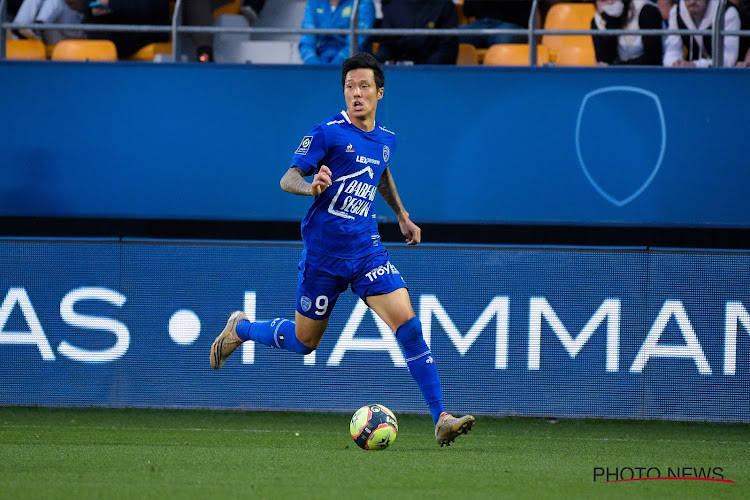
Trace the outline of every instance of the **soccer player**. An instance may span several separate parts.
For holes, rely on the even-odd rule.
[[[421,323],[414,313],[404,279],[389,260],[389,253],[381,243],[376,220],[374,201],[376,191],[380,193],[398,217],[400,230],[410,246],[421,242],[421,229],[412,222],[398,194],[389,164],[397,143],[396,135],[375,120],[378,101],[384,96],[384,73],[378,61],[368,53],[360,53],[344,61],[342,68],[342,80],[346,109],[313,127],[294,153],[292,164],[280,181],[282,189],[292,194],[314,196],[314,200],[301,225],[304,247],[299,268],[295,321],[279,318],[265,322],[250,322],[242,311],[232,312],[225,327],[211,347],[210,365],[217,370],[241,343],[248,340],[305,355],[318,348],[339,294],[349,287],[391,328],[404,352],[410,372],[422,392],[435,424],[435,437],[440,446],[447,445],[473,427],[475,420],[471,415],[457,418],[444,411],[439,374],[430,350],[423,337]],[[303,177],[314,175],[311,184]]]

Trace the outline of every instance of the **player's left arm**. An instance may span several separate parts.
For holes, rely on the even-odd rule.
[[[405,209],[403,204],[400,198],[392,175],[389,167],[386,167],[380,178],[378,186],[378,191],[394,212],[398,218],[400,230],[406,239],[408,245],[415,245],[421,242],[421,229],[410,220],[409,214]]]

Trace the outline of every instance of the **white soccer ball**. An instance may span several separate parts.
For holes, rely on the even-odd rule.
[[[391,445],[396,438],[398,431],[398,424],[395,415],[385,406],[378,404],[370,404],[362,407],[354,413],[350,422],[350,434],[359,447],[366,450],[382,450]]]

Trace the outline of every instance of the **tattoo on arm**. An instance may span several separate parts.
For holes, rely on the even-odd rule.
[[[378,186],[378,191],[397,216],[406,211],[399,195],[394,180],[388,167],[387,167],[381,176]]]
[[[280,185],[283,190],[292,194],[303,195],[311,195],[311,188],[312,184],[308,182],[304,179],[304,172],[297,167],[291,167],[284,175],[280,181]]]

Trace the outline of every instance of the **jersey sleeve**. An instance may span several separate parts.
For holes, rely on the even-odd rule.
[[[292,160],[291,167],[297,167],[303,171],[306,175],[313,173],[319,163],[325,156],[327,150],[326,145],[325,135],[320,125],[315,125],[311,131],[303,137],[301,143],[295,152]]]

